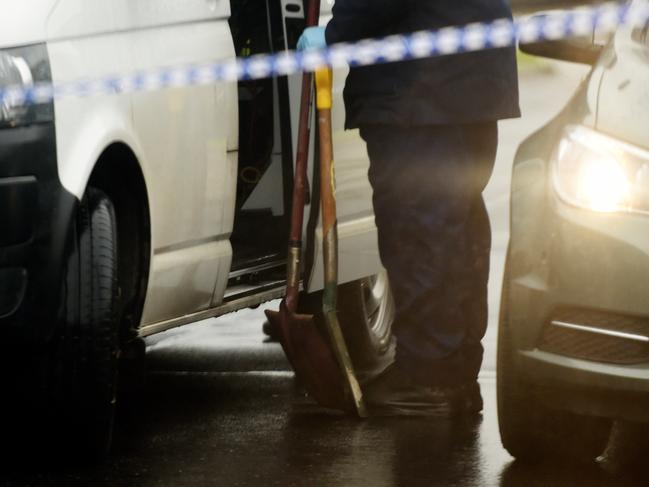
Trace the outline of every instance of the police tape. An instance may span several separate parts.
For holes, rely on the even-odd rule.
[[[48,82],[0,88],[0,110],[8,110],[29,105],[49,103],[55,99],[122,93],[129,93],[216,83],[259,79],[312,71],[325,66],[336,68],[348,66],[354,67],[459,54],[523,44],[581,36],[591,36],[593,32],[610,33],[623,25],[646,28],[649,21],[649,2],[636,2],[622,5],[615,3],[549,12],[516,19],[501,19],[490,22],[469,24],[357,42],[336,44],[324,49],[301,52],[291,51],[225,60],[202,65],[189,65],[169,67],[143,72],[52,84]]]

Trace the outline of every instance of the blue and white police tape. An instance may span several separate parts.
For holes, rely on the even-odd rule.
[[[79,80],[57,84],[43,83],[24,86],[8,86],[0,89],[0,110],[35,104],[48,103],[55,99],[70,97],[84,97],[102,94],[127,93],[214,83],[224,81],[230,82],[288,75],[304,71],[309,72],[324,66],[334,67],[361,66],[450,55],[511,46],[518,42],[522,44],[580,36],[592,35],[595,30],[602,33],[615,31],[621,25],[640,26],[645,27],[649,21],[649,2],[635,2],[631,4],[608,3],[604,5],[549,12],[543,15],[528,16],[514,20],[502,19],[486,23],[478,23],[362,41],[354,43],[333,45],[325,49],[301,52],[287,51],[277,54],[259,55],[216,62],[210,64],[178,66],[124,75],[109,76],[101,79]]]

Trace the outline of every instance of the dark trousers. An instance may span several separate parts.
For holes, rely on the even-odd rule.
[[[448,386],[473,380],[477,377],[482,362],[483,350],[481,343],[487,324],[487,289],[491,240],[490,224],[482,193],[491,175],[495,160],[498,135],[496,121],[482,124],[406,127],[371,125],[361,127],[361,136],[366,141],[370,160],[369,178],[373,189],[373,200],[382,262],[388,273],[396,304],[396,314],[394,330],[397,341],[396,364],[418,382],[438,386]]]

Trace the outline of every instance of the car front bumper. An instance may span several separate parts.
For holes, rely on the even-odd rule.
[[[510,295],[508,310],[510,338],[515,351],[515,362],[522,377],[534,383],[539,399],[552,406],[583,413],[637,420],[649,420],[649,305],[647,285],[649,281],[649,216],[635,214],[599,213],[574,207],[560,200],[551,186],[547,172],[547,161],[529,157],[515,165],[512,182],[512,229],[508,259]]]
[[[48,340],[61,313],[63,270],[65,266],[66,246],[69,239],[72,218],[77,204],[76,198],[62,187],[58,175],[54,122],[0,130],[0,329],[4,342],[13,345],[38,345]]]

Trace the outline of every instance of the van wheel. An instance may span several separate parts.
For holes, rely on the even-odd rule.
[[[394,361],[395,340],[392,335],[395,307],[386,271],[379,274],[341,285],[338,289],[338,315],[354,367],[361,380],[368,380],[381,372]],[[322,292],[303,295],[301,307],[306,313],[315,315],[316,322],[322,324],[324,320],[322,313]]]
[[[592,462],[605,448],[610,429],[610,421],[605,419],[575,414],[568,412],[549,408],[541,404],[534,393],[534,385],[522,378],[514,359],[515,351],[510,336],[509,299],[510,277],[508,272],[509,258],[507,258],[503,281],[498,336],[497,361],[497,395],[499,427],[503,446],[515,458],[528,463],[541,463],[549,458],[587,463]]]
[[[86,457],[101,457],[108,453],[112,436],[116,399],[116,390],[119,347],[119,333],[117,273],[117,241],[115,212],[110,199],[100,190],[89,188],[79,207],[74,229],[73,247],[67,264],[65,285],[66,299],[65,317],[56,331],[46,363],[43,388],[48,401],[48,420],[56,442],[65,441],[64,450]]]

